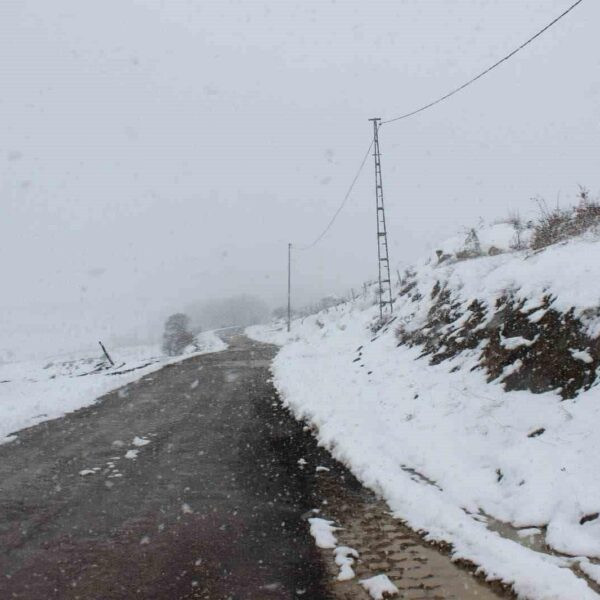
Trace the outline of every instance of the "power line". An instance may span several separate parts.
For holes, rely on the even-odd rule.
[[[578,0],[560,15],[513,51],[479,74],[464,84],[434,101],[427,104],[417,109],[405,114],[382,122],[382,125],[408,118],[426,110],[442,102],[461,91],[478,80],[503,63],[507,61],[539,37],[584,1]]]
[[[405,114],[381,122],[380,126],[408,118],[420,113],[448,99],[477,81],[502,64],[507,61],[534,41],[557,23],[584,1],[578,0],[538,32],[515,49],[479,74],[457,88],[437,99],[417,109]],[[313,242],[305,246],[293,246],[297,250],[304,251],[312,248],[320,242],[330,230],[348,201],[362,171],[366,162],[374,142],[372,140],[351,183],[341,203],[326,226]]]
[[[353,179],[341,203],[324,229],[319,235],[311,244],[304,246],[298,246],[294,245],[294,249],[303,251],[311,249],[313,247],[322,240],[331,228],[350,197],[353,190],[364,167],[374,142],[372,140],[367,150]]]

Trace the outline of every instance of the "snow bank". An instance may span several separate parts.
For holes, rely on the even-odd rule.
[[[163,356],[158,346],[143,346],[109,349],[116,364],[114,368],[100,370],[105,364],[102,356],[82,358],[74,355],[46,361],[9,363],[0,365],[0,442],[13,439],[10,434],[44,421],[60,417],[67,413],[91,404],[98,398],[107,393],[143,377],[167,365],[197,355],[224,350],[228,346],[210,330],[199,335],[196,342],[199,349],[175,358]]]
[[[466,352],[432,367],[419,347],[399,346],[394,332],[398,324],[412,331],[426,324],[433,287],[441,280],[466,305],[476,298],[491,307],[508,288],[535,308],[544,296],[551,294],[554,308],[564,311],[572,309],[598,331],[597,309],[600,304],[600,246],[596,240],[581,238],[537,253],[509,252],[460,261],[426,261],[414,269],[415,294],[396,299],[394,324],[373,335],[371,330],[379,311],[364,298],[294,322],[289,335],[281,325],[248,328],[249,336],[283,345],[273,364],[274,381],[283,398],[296,415],[317,426],[319,440],[365,484],[383,495],[396,515],[431,539],[453,544],[453,558],[470,560],[481,567],[489,578],[509,583],[522,598],[547,599],[600,598],[569,568],[579,563],[591,574],[593,560],[600,558],[600,451],[600,393],[596,386],[565,402],[555,391],[537,395],[527,391],[506,392],[499,382],[488,383],[482,370],[472,370],[477,352]],[[541,527],[547,544],[565,557],[537,552],[496,532],[504,522],[515,528]],[[518,349],[529,341],[509,339],[505,343]]]

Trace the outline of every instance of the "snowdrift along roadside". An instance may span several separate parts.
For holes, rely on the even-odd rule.
[[[113,360],[117,363],[115,368],[93,372],[97,364],[103,362],[102,358],[96,357],[82,358],[78,356],[61,357],[54,360],[0,364],[0,443],[12,440],[11,434],[41,422],[60,417],[67,413],[92,404],[103,395],[141,378],[170,364],[198,355],[225,350],[227,346],[214,332],[208,331],[197,335],[197,343],[200,351],[190,352],[174,358],[163,355],[158,346],[141,346],[111,349]]]
[[[476,298],[487,310],[485,322],[494,320],[496,302],[509,291],[533,308],[550,295],[553,310],[574,312],[594,338],[598,333],[597,309],[600,304],[600,264],[596,259],[600,244],[593,238],[582,238],[535,253],[506,252],[460,261],[439,262],[433,256],[416,267],[411,274],[414,285],[410,294],[399,295],[395,303],[395,321],[375,334],[370,330],[378,315],[372,295],[294,322],[290,335],[281,327],[253,327],[246,330],[250,337],[283,345],[273,364],[274,381],[283,398],[296,415],[317,426],[319,440],[365,484],[383,495],[396,515],[433,540],[451,542],[455,559],[468,559],[481,567],[489,578],[511,584],[520,597],[540,600],[600,598],[570,567],[578,566],[593,580],[599,569],[594,563],[600,556],[600,435],[596,432],[600,411],[600,394],[595,384],[572,399],[562,400],[558,390],[537,394],[526,391],[505,391],[500,377],[490,383],[478,360],[486,342],[432,365],[420,346],[398,345],[397,329],[420,331],[430,320],[436,283],[447,287],[462,315]],[[547,544],[561,556],[537,551],[497,534],[502,523],[510,525],[536,548]],[[588,348],[569,348],[574,352],[588,361]]]

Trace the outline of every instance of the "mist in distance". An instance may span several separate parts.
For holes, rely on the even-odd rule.
[[[285,304],[288,241],[300,245],[312,242],[337,208],[371,139],[370,116],[390,118],[427,102],[462,83],[524,41],[571,3],[561,0],[533,0],[523,3],[492,0],[435,2],[277,2],[113,0],[102,2],[11,0],[0,5],[0,59],[3,85],[0,97],[0,266],[3,276],[0,304],[0,359],[18,359],[96,347],[98,338],[117,345],[158,341],[166,316],[189,307],[241,294],[257,295],[271,309]],[[458,229],[518,212],[526,219],[537,211],[533,196],[564,205],[575,202],[579,183],[600,193],[598,169],[600,81],[596,24],[600,18],[600,4],[584,3],[553,30],[467,91],[415,118],[382,128],[383,177],[393,270],[415,260]],[[377,274],[372,164],[368,163],[345,210],[327,236],[310,251],[294,253],[294,304],[301,305],[333,293],[344,293]]]

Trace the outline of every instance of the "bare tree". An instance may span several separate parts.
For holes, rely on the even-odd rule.
[[[188,316],[183,313],[177,313],[170,316],[166,321],[163,336],[163,342],[162,346],[163,350],[167,355],[172,356],[178,355],[182,353],[184,349],[194,341],[194,335],[189,331],[190,321]]]

